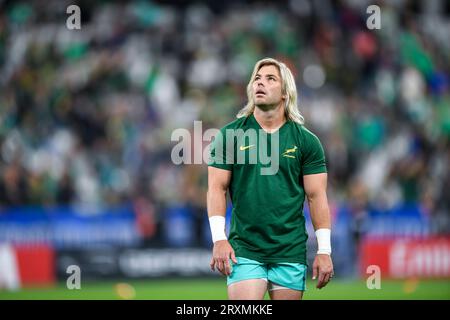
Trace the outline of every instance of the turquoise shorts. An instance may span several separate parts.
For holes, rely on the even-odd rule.
[[[295,290],[304,291],[306,290],[306,284],[307,266],[300,263],[288,263],[284,262],[280,263],[263,263],[253,260],[241,257],[237,257],[237,263],[231,262],[232,269],[231,273],[227,278],[227,285],[243,280],[256,279],[263,279],[269,282],[273,285],[279,286]]]

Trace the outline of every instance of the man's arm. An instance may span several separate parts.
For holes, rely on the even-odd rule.
[[[304,188],[308,201],[312,223],[318,239],[318,251],[313,266],[313,280],[318,276],[317,288],[321,288],[325,286],[333,275],[333,266],[330,254],[331,254],[330,236],[331,226],[331,222],[326,191],[327,185],[327,173],[321,173],[319,174],[303,175]]]
[[[228,276],[231,272],[229,260],[231,258],[233,262],[237,263],[234,252],[226,237],[225,230],[226,198],[227,192],[231,178],[231,171],[217,168],[209,166],[208,171],[207,211],[210,223],[213,241],[214,243],[213,254],[210,265],[212,270],[214,271],[216,266],[221,273]]]

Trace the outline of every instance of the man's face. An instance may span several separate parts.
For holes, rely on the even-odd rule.
[[[284,97],[282,97],[282,86],[281,77],[279,71],[277,67],[273,65],[265,65],[260,68],[255,77],[253,84],[253,96],[256,106],[261,107],[267,106],[267,107],[279,105],[282,100],[284,100]]]

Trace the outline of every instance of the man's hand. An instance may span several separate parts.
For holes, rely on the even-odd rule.
[[[332,260],[330,256],[326,254],[317,254],[314,260],[313,267],[313,275],[312,279],[314,280],[318,277],[317,288],[320,289],[326,286],[333,276],[334,274]]]
[[[238,263],[237,262],[234,251],[230,244],[227,240],[221,240],[214,243],[213,254],[210,264],[212,270],[214,271],[216,266],[218,271],[220,271],[223,275],[227,275],[227,276],[231,274],[231,269],[229,261],[230,257],[234,263]]]

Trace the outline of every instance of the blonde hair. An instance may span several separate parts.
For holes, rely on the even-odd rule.
[[[304,119],[297,106],[297,92],[294,78],[288,67],[283,63],[272,58],[264,58],[256,63],[251,77],[247,87],[247,93],[248,101],[246,105],[241,109],[237,115],[237,118],[245,117],[250,115],[254,112],[255,106],[253,98],[253,83],[257,73],[261,67],[268,65],[273,65],[277,67],[280,73],[282,82],[282,94],[286,95],[285,112],[286,119],[296,122],[300,124],[304,124]]]

